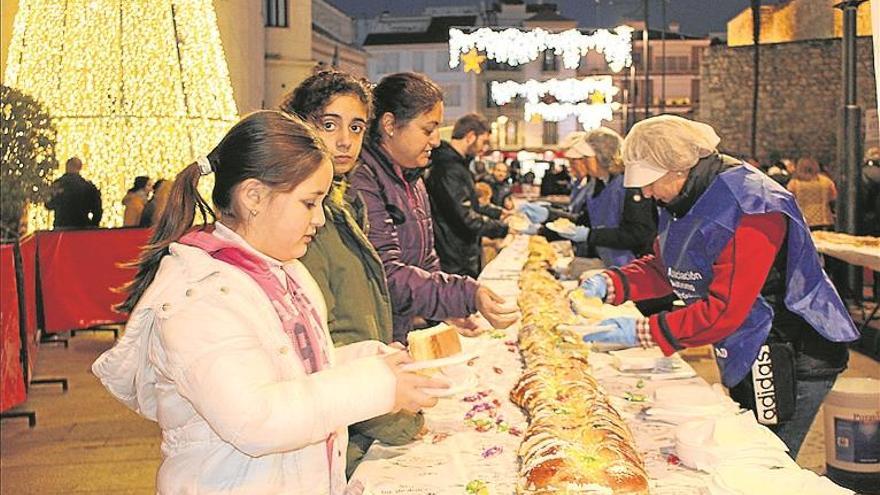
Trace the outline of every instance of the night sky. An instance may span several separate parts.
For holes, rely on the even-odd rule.
[[[667,0],[667,20],[680,22],[682,34],[700,35],[726,30],[726,22],[751,4],[749,0]],[[578,20],[581,27],[615,27],[623,17],[642,17],[643,0],[549,0],[545,3],[557,3],[561,15]],[[385,10],[397,15],[419,14],[426,6],[475,5],[480,0],[328,0],[352,17],[371,17]],[[648,0],[651,5],[650,22],[651,26],[659,26],[661,17],[661,0]],[[764,0],[762,4],[771,4],[776,2]],[[537,0],[528,0],[527,3],[538,3]],[[483,5],[489,5],[491,1],[483,1]]]

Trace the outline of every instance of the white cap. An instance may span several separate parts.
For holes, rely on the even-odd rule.
[[[641,161],[626,163],[624,174],[624,187],[629,188],[637,188],[649,185],[658,180],[670,171],[654,164],[646,160]]]
[[[692,168],[702,158],[715,152],[720,139],[712,127],[706,124],[671,115],[660,115],[642,121],[633,126],[625,139],[622,153],[625,166],[624,187],[643,187],[651,184],[670,171],[683,171]]]
[[[559,142],[559,148],[564,150],[564,156],[567,158],[573,159],[596,156],[596,154],[592,147],[586,141],[587,132],[576,131],[568,134]]]

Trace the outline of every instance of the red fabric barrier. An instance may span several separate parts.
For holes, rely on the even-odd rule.
[[[21,343],[20,338],[19,301],[16,282],[13,244],[3,244],[0,248],[0,411],[4,411],[25,401],[26,395],[23,373],[20,360]]]
[[[36,237],[32,234],[20,240],[19,244],[22,266],[22,280],[24,292],[24,303],[25,311],[24,320],[27,348],[27,364],[28,382],[32,376],[39,346],[38,324],[37,283],[36,265],[37,247]]]
[[[124,300],[124,294],[113,291],[133,279],[136,271],[132,269],[124,269],[118,265],[134,260],[149,239],[150,229],[96,229],[92,230],[40,232],[37,237],[39,281],[42,298],[44,325],[43,332],[54,333],[112,323],[120,323],[127,320],[127,315],[115,312],[113,307]]]

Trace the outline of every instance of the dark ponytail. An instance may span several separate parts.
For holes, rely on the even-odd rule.
[[[168,246],[182,237],[193,226],[196,208],[201,213],[202,224],[207,224],[209,215],[212,222],[216,220],[216,214],[201,196],[197,189],[201,173],[198,163],[192,163],[177,174],[171,189],[166,206],[147,245],[143,249],[137,261],[126,266],[139,268],[135,279],[122,288],[128,293],[126,300],[116,308],[119,312],[131,312],[140,297],[153,280],[158,269],[161,258],[168,254]]]
[[[382,137],[380,132],[382,116],[386,113],[391,113],[395,118],[395,126],[401,128],[420,115],[430,111],[438,103],[443,102],[443,91],[437,84],[423,74],[412,72],[403,72],[389,75],[383,78],[373,89],[374,111],[374,116],[371,127],[369,137],[374,143],[379,143]]]
[[[329,158],[329,154],[313,127],[297,117],[276,111],[257,111],[245,117],[231,128],[214,150],[207,157],[215,176],[215,182],[212,194],[213,204],[231,228],[241,216],[233,199],[236,186],[246,179],[255,178],[278,192],[290,191],[313,174]],[[150,240],[137,260],[128,266],[137,268],[135,279],[121,289],[129,293],[126,300],[117,307],[118,311],[131,312],[155,277],[162,259],[169,251],[170,244],[177,241],[192,228],[197,209],[203,225],[215,222],[217,214],[198,192],[197,187],[202,173],[198,162],[189,165],[177,174],[168,197],[168,201]]]

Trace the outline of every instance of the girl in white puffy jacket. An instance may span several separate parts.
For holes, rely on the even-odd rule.
[[[158,421],[162,431],[162,463],[157,476],[158,494],[342,494],[345,490],[346,425],[401,409],[415,411],[437,403],[420,389],[445,385],[399,369],[409,359],[405,353],[372,340],[334,349],[326,325],[326,310],[321,292],[305,268],[297,261],[324,222],[322,203],[332,180],[332,166],[326,150],[310,125],[279,112],[262,111],[247,116],[233,128],[207,157],[202,157],[178,174],[156,231],[137,264],[139,269],[122,309],[131,313],[124,337],[93,364],[93,371],[112,394],[147,419]],[[213,213],[197,192],[199,177],[215,173],[212,199],[220,217],[212,225],[191,230],[197,207],[203,215]]]

